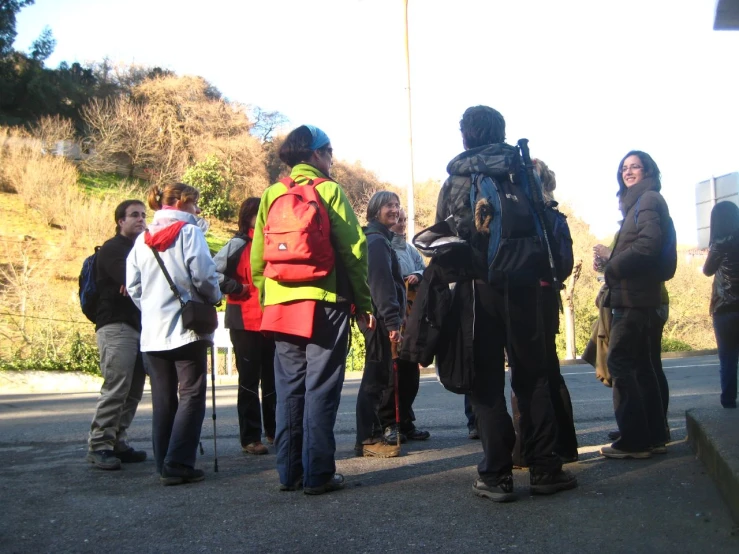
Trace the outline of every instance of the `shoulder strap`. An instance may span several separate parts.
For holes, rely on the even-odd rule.
[[[169,285],[175,297],[179,300],[180,303],[184,308],[185,304],[177,288],[167,270],[157,250],[153,247],[150,247],[159,265],[162,270]]]
[[[641,199],[641,195],[637,200],[636,205],[635,203],[634,220],[635,225],[637,224],[639,208],[639,204]]]

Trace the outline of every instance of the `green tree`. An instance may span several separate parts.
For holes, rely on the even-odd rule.
[[[234,211],[230,198],[231,185],[224,175],[224,166],[216,156],[208,156],[203,162],[197,163],[187,169],[182,178],[183,182],[196,188],[200,193],[199,205],[202,210],[203,215],[215,217],[219,219],[226,219],[232,215]]]
[[[24,7],[34,4],[35,0],[0,0],[0,57],[4,57],[12,52],[12,46],[17,35],[16,28],[16,14]]]
[[[53,52],[56,45],[56,41],[53,36],[51,29],[47,25],[38,38],[33,43],[31,49],[31,58],[36,61],[42,63],[49,58]]]

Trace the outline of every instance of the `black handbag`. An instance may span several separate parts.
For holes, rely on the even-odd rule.
[[[212,334],[218,326],[218,320],[215,306],[191,300],[184,302],[176,286],[170,276],[157,250],[152,247],[152,251],[169,284],[172,291],[181,304],[182,310],[182,319],[184,328],[193,331],[199,335],[205,335]]]

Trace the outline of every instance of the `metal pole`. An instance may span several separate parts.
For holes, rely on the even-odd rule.
[[[411,100],[410,63],[409,50],[408,21],[408,0],[404,0],[404,14],[405,32],[404,36],[407,76],[408,117],[409,131],[410,165],[410,182],[408,185],[407,198],[407,235],[408,239],[412,239],[415,234],[414,183],[414,165],[412,117]]]

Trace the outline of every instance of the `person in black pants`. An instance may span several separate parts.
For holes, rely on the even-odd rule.
[[[425,440],[430,437],[430,433],[415,426],[415,416],[412,407],[420,387],[420,371],[419,364],[408,360],[398,359],[398,380],[401,442],[408,440]],[[399,214],[398,222],[390,229],[393,233],[391,245],[399,261],[401,273],[406,286],[407,296],[407,305],[406,314],[410,313],[410,309],[419,284],[422,280],[425,264],[419,252],[410,244],[406,242],[406,233],[407,215],[401,207]],[[379,411],[380,422],[385,430],[385,439],[391,444],[396,443],[398,430],[395,421],[395,390],[393,381],[384,394]]]
[[[214,258],[218,272],[221,292],[228,295],[225,316],[225,326],[229,331],[234,350],[239,377],[239,387],[237,401],[241,447],[244,452],[257,455],[268,454],[268,449],[261,441],[263,423],[267,442],[271,445],[274,441],[276,424],[276,403],[274,367],[275,345],[273,333],[261,333],[262,310],[259,299],[259,293],[252,280],[250,259],[255,220],[260,204],[260,198],[252,197],[245,200],[240,207],[238,223],[239,231],[221,250]],[[262,391],[261,404],[259,392],[260,382]]]
[[[460,124],[465,151],[450,161],[447,167],[449,176],[441,189],[437,203],[436,224],[451,220],[458,236],[472,247],[472,263],[481,277],[473,281],[474,323],[473,345],[475,382],[470,396],[484,455],[478,466],[479,477],[473,484],[473,491],[476,495],[500,502],[513,500],[512,451],[515,441],[514,427],[506,407],[504,350],[508,347],[508,357],[512,370],[512,387],[518,399],[523,435],[524,457],[529,467],[531,493],[550,494],[576,487],[578,482],[573,475],[563,470],[561,461],[554,451],[556,439],[556,427],[545,366],[545,345],[541,322],[541,287],[538,279],[510,281],[507,274],[500,275],[502,282],[488,284],[487,255],[489,236],[477,223],[477,215],[486,208],[471,205],[472,174],[483,174],[495,179],[511,179],[515,172],[512,163],[519,158],[519,150],[505,143],[505,121],[500,113],[487,106],[475,106],[466,110]]]
[[[357,398],[356,411],[356,422],[357,428],[355,452],[358,456],[387,458],[399,456],[401,450],[397,445],[388,443],[384,437],[379,412],[384,392],[389,388],[393,378],[391,343],[400,343],[402,338],[400,331],[405,312],[405,287],[397,257],[391,246],[392,233],[389,229],[398,222],[400,206],[398,197],[394,192],[378,191],[370,200],[367,210],[368,226],[364,229],[368,245],[368,281],[377,324],[374,330],[364,329],[366,352],[365,367]]]
[[[649,458],[654,453],[666,453],[667,432],[662,400],[659,385],[652,362],[651,330],[657,323],[657,310],[661,303],[660,259],[669,224],[669,210],[661,193],[660,171],[651,156],[641,151],[631,151],[622,158],[617,174],[620,208],[624,218],[612,253],[605,267],[605,279],[610,291],[609,305],[613,314],[607,363],[613,382],[613,398],[615,415],[621,437],[611,445],[602,447],[601,454],[609,458]]]

